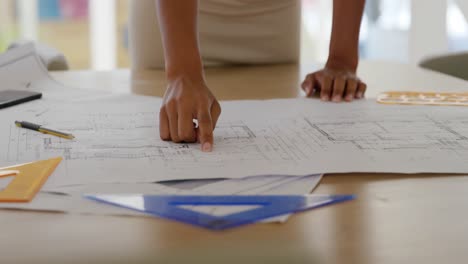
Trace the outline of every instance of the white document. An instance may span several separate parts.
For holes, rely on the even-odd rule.
[[[136,184],[129,183],[123,184],[99,184],[62,187],[60,192],[40,192],[31,203],[0,203],[0,209],[17,209],[26,210],[49,211],[83,214],[104,215],[131,215],[140,216],[145,214],[130,210],[99,203],[82,198],[82,195],[86,193],[107,194],[144,194],[167,195],[302,195],[310,193],[318,184],[321,179],[322,175],[313,175],[301,177],[293,176],[281,176],[274,175],[270,176],[260,176],[228,180],[223,180],[216,183],[209,184],[190,190],[177,189],[154,183]],[[200,210],[195,207],[189,208],[193,210],[205,212],[214,215],[223,215],[248,210],[248,207],[240,207],[232,208],[209,206],[211,207],[204,207]],[[288,219],[288,215],[269,219],[263,222],[283,222]]]
[[[193,190],[203,194],[212,195],[223,195],[227,194],[238,195],[301,195],[308,194],[316,188],[322,178],[322,175],[294,176],[270,175],[266,175],[262,176],[256,176],[222,181],[210,184],[195,189]],[[227,206],[221,207],[203,206],[205,207],[191,206],[184,206],[187,208],[195,211],[202,212],[213,215],[227,215],[253,208],[248,206],[241,206],[231,207]],[[265,220],[264,222],[284,222],[288,219],[290,215],[284,215]]]
[[[27,45],[20,48],[11,50],[5,53],[0,56],[0,79],[2,83],[0,90],[19,89],[28,90],[26,89],[38,90],[37,84],[46,79],[50,79],[47,70],[43,65],[40,59],[36,54],[33,45]]]
[[[26,203],[0,203],[0,209],[16,209],[27,210],[48,211],[72,213],[100,215],[145,215],[131,210],[99,203],[83,198],[83,194],[90,193],[118,194],[141,193],[159,195],[174,195],[191,194],[188,192],[168,187],[158,184],[147,183],[145,184],[134,184],[130,183],[122,184],[115,183],[113,184],[100,184],[73,186],[63,188],[63,192],[48,192],[42,191],[37,194],[33,201]]]
[[[58,82],[51,77],[37,54],[33,45],[25,45],[20,47],[10,50],[0,55],[0,79],[2,84],[0,90],[11,90],[15,89],[36,91],[43,93],[43,97],[46,102],[51,99],[62,101],[75,101],[91,99],[96,99],[109,94],[95,89],[92,91],[80,89],[74,86],[65,85]]]

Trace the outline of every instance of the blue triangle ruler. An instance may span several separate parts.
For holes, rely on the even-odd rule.
[[[266,195],[256,195],[242,196],[232,195],[228,196],[170,195],[144,195],[140,194],[112,195],[84,195],[88,199],[107,204],[130,209],[156,216],[173,220],[212,230],[223,230],[249,224],[272,217],[304,211],[336,203],[352,200],[356,197],[352,195],[298,195],[288,196]],[[181,206],[256,206],[256,208],[222,216],[216,216],[184,208]]]

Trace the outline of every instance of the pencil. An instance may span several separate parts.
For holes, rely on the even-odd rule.
[[[72,134],[66,133],[51,129],[43,127],[40,125],[29,122],[23,121],[15,121],[16,126],[23,128],[32,130],[40,132],[44,134],[47,134],[59,137],[61,138],[70,139],[70,140],[75,138]]]

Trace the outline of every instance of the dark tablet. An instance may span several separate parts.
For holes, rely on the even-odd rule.
[[[0,109],[12,106],[26,102],[41,98],[43,94],[36,92],[20,90],[6,90],[4,91],[0,91]]]

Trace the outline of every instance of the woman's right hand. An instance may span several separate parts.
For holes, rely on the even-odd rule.
[[[211,152],[213,148],[213,131],[221,112],[221,108],[219,103],[206,85],[203,74],[192,76],[182,74],[168,79],[168,84],[167,88],[160,111],[160,135],[161,139],[167,141],[192,143],[198,141],[200,142],[202,151],[207,152]],[[194,118],[199,123],[197,128],[194,124]]]

